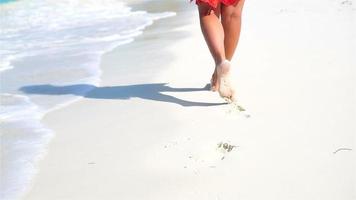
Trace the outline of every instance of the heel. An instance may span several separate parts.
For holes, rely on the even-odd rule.
[[[216,91],[216,86],[213,86],[213,76],[210,81],[210,91],[216,92],[214,91]]]

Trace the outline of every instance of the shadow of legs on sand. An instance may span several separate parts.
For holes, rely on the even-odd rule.
[[[117,99],[126,100],[132,98],[138,98],[157,101],[163,102],[174,103],[185,107],[192,106],[212,106],[223,105],[227,103],[214,103],[198,102],[188,101],[181,99],[162,93],[163,92],[185,92],[204,91],[208,90],[208,85],[202,88],[174,88],[167,86],[167,83],[151,83],[149,84],[125,85],[117,86],[97,87],[93,85],[87,84],[81,84],[62,86],[57,86],[48,84],[42,85],[37,85],[25,86],[19,89],[21,91],[28,94],[57,95],[72,95],[81,96],[86,98],[101,99]]]

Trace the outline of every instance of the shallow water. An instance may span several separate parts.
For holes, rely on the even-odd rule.
[[[9,3],[14,1],[16,0],[0,0],[0,4],[5,3]]]
[[[99,66],[102,55],[118,46],[132,42],[136,36],[140,35],[144,29],[158,19],[175,15],[170,12],[153,14],[142,11],[133,11],[121,1],[109,0],[96,1],[90,0],[65,0],[61,1],[49,0],[29,0],[27,1],[17,1],[1,4],[0,23],[1,23],[0,42],[1,49],[0,54],[1,59],[0,66],[0,88],[1,170],[0,191],[1,199],[17,199],[25,192],[27,187],[36,171],[36,162],[45,152],[46,146],[54,134],[41,123],[43,116],[50,111],[67,105],[79,99],[78,95],[69,94],[63,95],[46,95],[26,94],[20,91],[22,87],[47,84],[58,85],[82,84],[99,85],[101,72]],[[90,87],[73,88],[72,94],[84,94],[90,91]]]

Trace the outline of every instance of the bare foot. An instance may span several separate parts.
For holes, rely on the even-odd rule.
[[[217,66],[217,71],[216,69],[217,75],[217,82],[219,86],[218,89],[217,87],[220,96],[229,102],[231,102],[235,101],[235,92],[232,84],[230,78],[230,69],[231,65],[229,61],[227,60],[225,60]]]

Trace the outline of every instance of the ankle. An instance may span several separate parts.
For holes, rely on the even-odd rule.
[[[220,65],[224,62],[228,60],[224,57],[218,57],[220,58],[216,58],[215,61],[215,66],[219,66]]]
[[[230,70],[231,65],[229,60],[225,60],[223,61],[219,64],[217,66],[217,70],[224,74],[229,72]]]

